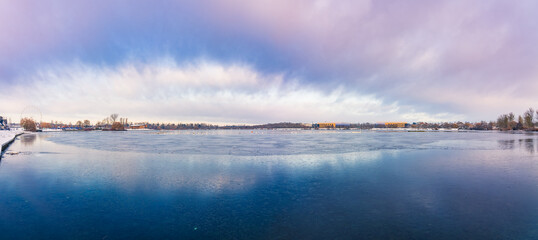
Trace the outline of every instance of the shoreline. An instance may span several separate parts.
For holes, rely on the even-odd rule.
[[[10,131],[12,130],[9,130],[5,131],[0,131],[0,139],[1,149],[1,153],[0,155],[3,154],[6,149],[13,143],[17,136],[24,134],[25,133],[21,130],[16,130]]]

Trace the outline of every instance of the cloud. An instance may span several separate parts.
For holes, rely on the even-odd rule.
[[[308,81],[326,84],[328,90],[336,82],[356,89],[362,93],[373,93],[387,101],[397,101],[412,105],[418,110],[436,114],[437,109],[460,113],[474,120],[491,117],[503,111],[512,111],[522,109],[538,101],[535,93],[538,89],[535,79],[538,71],[531,65],[538,60],[538,50],[532,46],[538,39],[536,30],[538,19],[533,12],[538,6],[534,1],[524,1],[519,4],[502,1],[479,2],[459,1],[355,1],[351,2],[305,1],[271,1],[270,7],[262,1],[251,4],[225,4],[217,6],[234,17],[220,17],[218,21],[227,22],[231,26],[244,21],[263,30],[253,32],[278,47],[278,54],[286,55],[294,69],[300,69]]]
[[[522,111],[538,101],[538,71],[533,65],[538,59],[538,49],[534,47],[538,39],[537,2],[528,0],[514,2],[498,0],[490,1],[397,1],[389,0],[329,1],[325,0],[273,1],[206,0],[200,1],[87,1],[41,1],[37,3],[21,0],[0,4],[0,83],[10,92],[24,83],[35,84],[40,79],[55,79],[48,91],[61,91],[60,85],[71,92],[58,93],[56,104],[70,106],[69,101],[78,98],[80,94],[96,94],[95,98],[85,99],[107,111],[106,102],[126,103],[115,107],[140,116],[154,115],[167,119],[179,117],[159,108],[182,109],[189,119],[243,122],[256,122],[266,115],[285,118],[279,120],[302,121],[339,115],[339,121],[380,121],[421,116],[428,119],[450,119],[455,116],[470,120],[493,120],[501,112]],[[72,85],[73,77],[90,79],[103,78],[98,86],[79,82],[80,90]],[[298,102],[303,108],[289,113],[279,107],[290,106]],[[334,99],[340,101],[338,106],[321,104],[318,99]],[[147,105],[154,106],[135,114],[134,101],[142,110]],[[247,107],[245,102],[257,103],[259,108]],[[132,84],[120,79],[132,78]],[[80,112],[76,105],[71,111]]]
[[[189,64],[179,64],[171,58],[164,58],[149,62],[129,62],[113,67],[94,66],[76,62],[69,65],[61,64],[43,69],[32,75],[26,76],[26,80],[1,91],[0,102],[10,102],[10,98],[19,100],[4,108],[14,116],[28,105],[35,105],[43,112],[45,121],[55,120],[54,115],[72,121],[89,118],[93,121],[101,120],[109,114],[115,112],[134,121],[167,121],[171,122],[202,121],[222,123],[260,123],[282,121],[316,122],[321,121],[340,121],[355,122],[359,119],[365,121],[374,121],[381,116],[390,116],[397,120],[400,107],[397,103],[386,103],[372,95],[363,95],[347,90],[343,87],[337,87],[330,91],[323,90],[314,85],[307,85],[293,79],[287,79],[281,74],[268,75],[257,72],[253,67],[243,64],[225,64],[204,60],[197,60]]]

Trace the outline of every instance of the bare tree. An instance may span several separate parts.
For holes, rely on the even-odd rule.
[[[519,130],[524,128],[524,120],[522,116],[520,114],[518,117],[518,121],[516,125],[516,129],[518,129]]]
[[[510,118],[509,115],[505,114],[503,114],[499,116],[497,121],[497,125],[500,130],[508,130],[510,128],[509,123],[510,122],[509,119]]]
[[[516,127],[517,123],[515,120],[515,116],[511,111],[508,115],[508,126],[509,130],[513,130]]]
[[[533,129],[534,127],[534,110],[531,108],[529,108],[524,114],[524,118],[525,126],[526,128]]]
[[[116,122],[117,117],[118,119],[119,114],[115,113],[114,113],[110,115],[110,117],[112,121],[112,123]]]

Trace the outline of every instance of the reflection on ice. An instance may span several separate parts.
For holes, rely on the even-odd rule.
[[[538,147],[538,141],[534,138],[519,138],[517,141],[518,144],[516,145],[516,139],[508,139],[498,140],[499,148],[504,149],[509,149],[513,150],[516,149],[520,149],[525,151],[530,154],[534,154],[536,150]]]
[[[533,138],[528,138],[526,139],[519,139],[520,148],[522,144],[523,145],[526,151],[532,154],[534,154],[535,148],[535,142]]]
[[[422,135],[411,133],[379,133],[367,135],[369,139],[364,139],[365,134],[319,134],[307,132],[302,135],[292,132],[259,132],[258,135],[266,135],[262,140],[267,146],[260,151],[273,154],[258,154],[250,148],[260,147],[248,131],[216,133],[200,131],[211,138],[208,142],[193,140],[211,147],[197,151],[189,150],[192,145],[179,140],[176,145],[188,146],[183,154],[166,153],[168,147],[175,148],[173,144],[164,142],[160,145],[153,145],[156,151],[142,152],[127,152],[113,148],[107,152],[87,148],[62,146],[44,140],[40,146],[42,153],[56,152],[54,148],[61,148],[67,154],[61,154],[52,162],[37,162],[25,167],[25,171],[33,171],[38,172],[44,169],[58,175],[67,175],[71,178],[80,180],[82,184],[112,185],[129,192],[144,189],[151,191],[158,189],[162,191],[183,190],[213,193],[247,191],[266,175],[275,174],[274,170],[289,175],[300,175],[323,168],[344,169],[362,164],[371,164],[385,156],[397,157],[400,152],[408,149],[483,149],[493,148],[490,141],[483,140],[483,136],[471,135],[463,137],[457,133],[442,133],[445,135]],[[28,134],[21,137],[22,146],[34,145],[37,136],[41,139],[54,140],[61,143],[63,137],[73,140],[69,145],[85,141],[88,133],[69,133],[65,135],[58,134]],[[514,149],[518,147],[532,154],[536,148],[534,138],[517,139],[518,145],[515,139],[502,139],[514,135],[498,135],[498,149]],[[110,141],[115,135],[98,133],[89,137],[88,144],[98,146],[119,145],[114,141]],[[132,141],[146,137],[162,137],[151,132],[151,134],[124,134],[118,135]],[[250,155],[236,154],[221,154],[228,146],[232,146],[233,151],[246,151]],[[303,144],[299,150],[296,142],[290,140],[286,134],[297,135],[294,140]],[[185,133],[180,132],[165,132],[166,135],[177,136]],[[341,153],[333,153],[343,148],[354,151]],[[152,139],[149,144],[162,141],[162,139]],[[400,138],[399,134],[409,134],[406,139]],[[76,162],[72,158],[74,153],[78,156]],[[327,143],[321,145],[312,139]],[[311,153],[306,153],[303,149],[311,149]],[[119,146],[128,146],[120,142]],[[15,162],[10,164],[24,164]]]
[[[37,138],[37,134],[35,133],[27,133],[20,136],[19,137],[21,141],[22,144],[27,146],[32,145],[33,145]]]
[[[341,131],[293,131],[271,130],[245,131],[225,130],[215,130],[213,131],[156,131],[132,132],[117,133],[113,132],[63,133],[48,133],[48,140],[58,143],[87,148],[112,151],[133,152],[183,154],[199,154],[249,156],[317,154],[335,154],[383,150],[416,149],[490,150],[499,148],[495,140],[506,141],[516,137],[501,133],[430,132],[375,132],[365,131],[361,132]]]
[[[258,178],[266,176],[263,172],[272,174],[275,169],[289,175],[299,175],[307,171],[312,171],[324,167],[340,169],[359,164],[368,164],[382,157],[380,151],[360,152],[341,154],[315,154],[293,155],[257,156],[201,155],[190,155],[131,153],[100,151],[73,147],[61,146],[67,154],[55,155],[53,161],[37,161],[31,164],[27,164],[21,161],[10,162],[11,165],[25,164],[24,171],[28,173],[33,172],[37,174],[45,169],[52,176],[63,176],[70,179],[77,179],[77,184],[90,185],[109,185],[118,187],[128,192],[143,190],[151,191],[158,190],[165,191],[184,190],[211,193],[245,191],[257,182]],[[43,148],[54,150],[58,145],[48,142],[44,142]],[[75,162],[72,158],[74,153],[79,153]]]
[[[508,139],[510,140],[501,139],[503,140],[498,140],[499,145],[501,149],[514,149],[515,144],[514,146],[515,140],[513,139]]]

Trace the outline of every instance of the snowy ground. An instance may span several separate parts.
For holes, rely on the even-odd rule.
[[[5,145],[6,145],[14,139],[15,137],[24,132],[21,130],[0,130],[0,143],[3,150]]]

